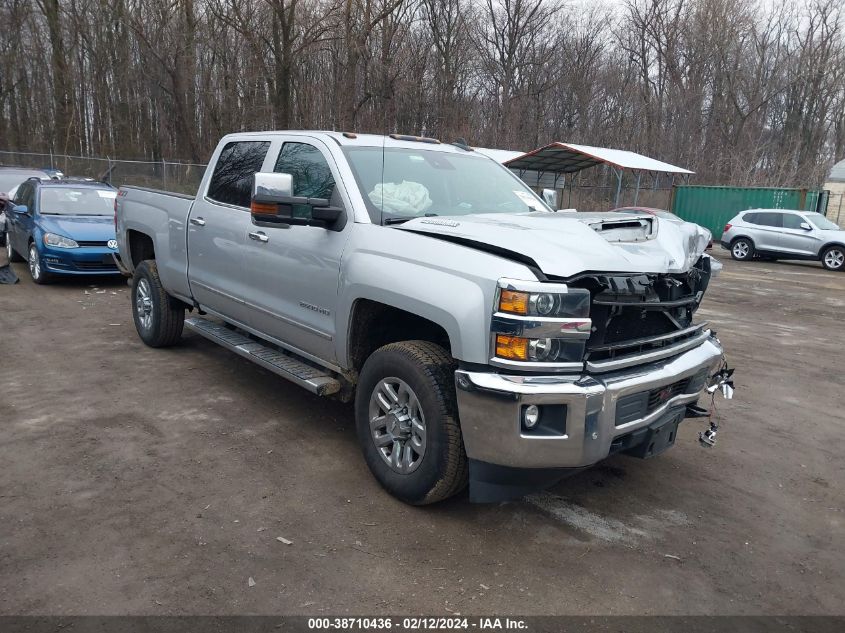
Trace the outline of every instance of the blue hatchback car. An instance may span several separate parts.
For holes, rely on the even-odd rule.
[[[30,179],[21,184],[14,196],[12,209],[7,214],[7,234],[6,247],[9,261],[28,261],[30,274],[36,283],[46,283],[60,275],[99,275],[120,274],[112,255],[117,249],[114,221],[114,206],[117,190],[108,184],[82,180],[65,180],[45,181]]]

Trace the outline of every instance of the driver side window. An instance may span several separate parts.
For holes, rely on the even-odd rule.
[[[801,223],[806,221],[799,216],[795,214],[788,213],[783,215],[783,228],[792,229],[801,229]]]
[[[27,182],[20,185],[13,201],[15,205],[26,205],[31,213],[34,211],[34,188],[32,184]]]
[[[274,168],[274,172],[291,174],[293,178],[293,196],[300,197],[328,199],[335,205],[338,201],[333,198],[335,191],[335,182],[329,165],[322,153],[317,147],[306,143],[296,142],[285,142],[280,152]],[[306,218],[310,217],[310,208],[305,205],[294,205],[293,211],[294,217]]]

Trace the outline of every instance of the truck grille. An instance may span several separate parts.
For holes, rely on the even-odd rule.
[[[700,344],[706,338],[705,323],[694,324],[692,319],[710,280],[710,258],[703,258],[692,268],[684,274],[648,274],[588,275],[577,280],[571,285],[590,289],[593,330],[586,346],[585,358],[587,369],[596,372],[615,370],[668,357]]]

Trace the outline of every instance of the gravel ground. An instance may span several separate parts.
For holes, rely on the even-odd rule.
[[[716,448],[706,450],[695,442],[704,422],[686,420],[674,449],[651,461],[617,456],[539,495],[506,505],[469,505],[465,496],[428,508],[407,507],[383,493],[366,468],[356,444],[351,406],[319,399],[189,332],[180,347],[156,351],[142,346],[134,331],[124,282],[88,279],[35,287],[22,264],[12,265],[22,283],[0,289],[0,614],[484,614],[842,614],[845,601],[845,479],[843,475],[842,316],[845,305],[845,275],[827,272],[812,264],[734,263],[721,251],[726,270],[712,285],[700,315],[714,323],[737,371],[737,393],[733,401],[717,401],[722,428]]]

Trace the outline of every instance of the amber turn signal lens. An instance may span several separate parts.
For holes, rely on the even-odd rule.
[[[498,334],[496,337],[496,356],[500,358],[523,361],[527,360],[528,356],[528,339],[524,338]]]
[[[502,290],[499,303],[499,310],[504,312],[524,315],[528,313],[528,301],[529,297],[528,293],[506,290]]]
[[[278,212],[278,208],[276,204],[272,204],[260,203],[252,201],[251,206],[251,213],[259,215],[276,215]]]

